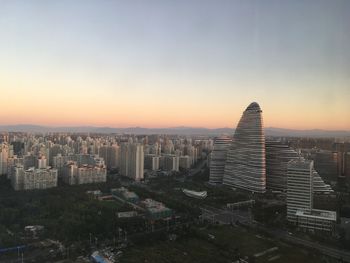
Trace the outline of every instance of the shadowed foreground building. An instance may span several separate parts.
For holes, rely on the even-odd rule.
[[[287,169],[288,163],[292,160],[296,160],[300,158],[299,154],[293,149],[286,144],[279,141],[267,140],[266,143],[266,176],[267,182],[266,186],[268,190],[287,191]],[[313,166],[312,170],[313,193],[318,193],[327,194],[333,192],[331,186],[325,183]]]
[[[226,158],[227,152],[231,144],[232,140],[230,137],[226,136],[222,136],[215,139],[214,144],[213,150],[211,154],[210,167],[210,173],[209,182],[212,184],[222,184],[223,182],[223,178],[226,160]]]
[[[265,149],[265,139],[263,125],[262,111],[257,103],[253,102],[247,107],[242,116],[235,131],[232,144],[227,153],[224,176],[223,180],[223,184],[233,187],[248,190],[254,192],[264,193],[266,190],[266,172]]]
[[[294,159],[298,159],[298,153],[287,145],[279,141],[267,140],[266,143],[266,183],[267,189],[272,190],[285,191],[287,187],[287,168],[288,162]]]

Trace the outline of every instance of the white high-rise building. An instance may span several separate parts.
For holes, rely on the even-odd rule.
[[[7,166],[7,160],[9,156],[9,148],[8,144],[4,143],[0,144],[0,175],[4,175],[7,174],[8,169]]]
[[[313,204],[313,162],[311,161],[300,158],[300,159],[293,160],[288,163],[287,172],[287,217],[288,221],[292,222],[296,222],[296,213],[298,210],[303,211],[311,211]]]
[[[74,185],[77,184],[78,178],[77,180],[78,174],[78,167],[77,162],[72,161],[68,161],[62,168],[62,178],[65,183],[70,185]]]
[[[307,160],[301,158],[299,159],[290,161],[288,164],[287,191],[287,217],[288,221],[296,225],[300,228],[302,228],[312,232],[321,231],[330,234],[334,233],[337,216],[335,211],[321,210],[313,208],[314,176],[317,175],[313,167],[313,161]]]
[[[66,184],[73,185],[81,184],[96,183],[106,182],[107,172],[106,167],[103,165],[96,165],[96,166],[84,164],[79,167],[76,162],[72,161],[69,161],[63,168],[63,174],[62,176],[63,180]]]
[[[138,143],[125,143],[121,145],[120,150],[120,171],[121,175],[129,177],[137,181],[143,179],[144,177],[144,156],[143,145],[142,145]]]
[[[23,166],[18,166],[15,169],[15,173],[11,177],[12,186],[16,190],[23,190],[44,189],[51,188],[57,186],[57,169],[51,169],[47,168],[43,169],[36,169],[33,167],[25,170]]]
[[[145,154],[144,159],[144,168],[147,169],[154,171],[159,170],[159,163],[160,157],[154,154]]]
[[[58,176],[61,177],[63,173],[63,167],[64,167],[66,162],[68,161],[69,157],[67,156],[62,156],[62,154],[57,154],[57,155],[53,157],[53,168],[54,168],[58,170]]]
[[[23,165],[23,158],[18,158],[17,155],[15,155],[13,156],[8,158],[7,161],[7,178],[10,179],[11,179],[11,177],[15,172],[15,167],[18,165]]]
[[[104,145],[104,146],[99,147],[99,156],[103,158],[105,161],[107,168],[109,169],[118,167],[118,163],[119,155],[118,157],[119,150],[119,146],[116,144],[112,144],[114,145],[108,146]]]

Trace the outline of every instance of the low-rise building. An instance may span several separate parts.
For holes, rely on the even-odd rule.
[[[141,202],[141,205],[146,209],[148,217],[152,220],[156,220],[161,219],[168,218],[172,216],[173,212],[170,208],[168,208],[162,203],[148,198]]]
[[[299,210],[296,212],[297,224],[299,228],[305,229],[312,232],[317,232],[322,231],[327,232],[331,234],[334,233],[336,222],[336,212],[334,211],[311,209],[313,210],[307,211]]]
[[[122,199],[128,202],[134,203],[135,204],[139,202],[139,198],[137,194],[133,192],[132,192],[127,189],[123,187],[119,188],[113,189],[111,189],[111,193],[113,197],[117,197]]]

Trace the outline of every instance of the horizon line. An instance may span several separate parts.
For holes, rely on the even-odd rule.
[[[205,129],[209,130],[226,129],[236,129],[236,127],[222,127],[212,128],[196,126],[186,126],[182,125],[169,127],[153,127],[131,126],[124,127],[116,126],[110,126],[102,125],[100,126],[84,124],[86,125],[53,125],[37,124],[23,123],[19,123],[17,124],[0,124],[0,127],[5,126],[32,126],[50,128],[52,129],[57,128],[97,128],[120,129],[133,129],[137,128],[146,129],[177,129],[181,128],[186,129]],[[280,129],[284,130],[307,131],[316,131],[345,132],[350,132],[350,130],[342,129],[328,129],[316,128],[306,129],[288,128],[284,128],[272,126],[267,126],[269,127],[264,127],[264,129]]]

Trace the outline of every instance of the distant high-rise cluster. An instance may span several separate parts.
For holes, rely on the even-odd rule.
[[[143,180],[146,174],[152,176],[165,175],[189,169],[200,159],[206,159],[208,154],[212,149],[213,143],[211,139],[198,138],[194,136],[162,135],[148,135],[141,136],[118,134],[113,135],[107,134],[96,134],[92,135],[71,133],[35,134],[14,132],[10,133],[0,133],[0,175],[6,175],[12,182],[13,187],[17,190],[43,189],[57,186],[58,181],[71,185],[106,182],[108,170],[113,176],[117,174],[128,177],[136,181]]]

